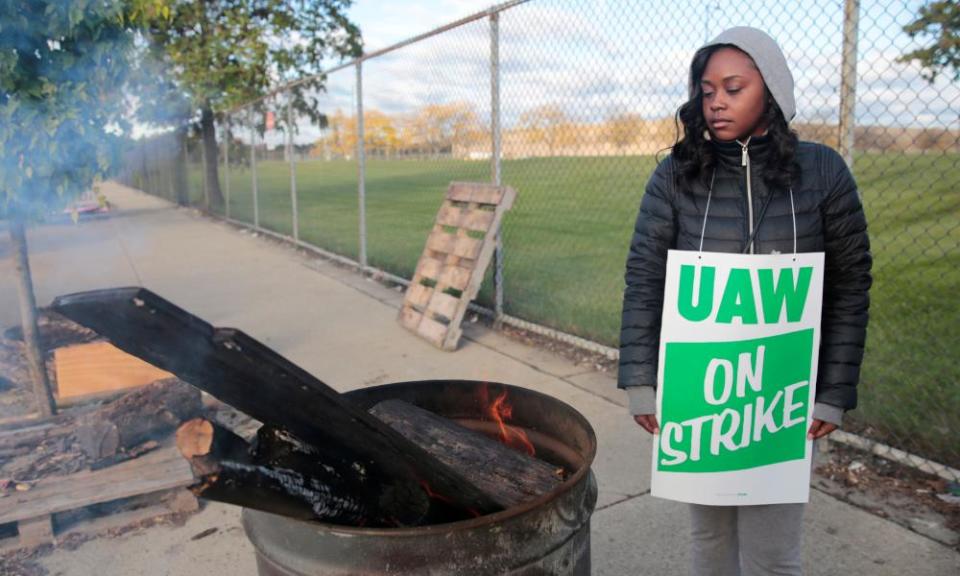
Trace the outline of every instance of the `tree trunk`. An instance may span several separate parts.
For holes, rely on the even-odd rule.
[[[201,114],[202,146],[204,162],[204,182],[206,187],[208,202],[207,210],[222,207],[224,202],[219,184],[218,171],[218,151],[213,112],[209,105],[202,107]]]
[[[177,151],[173,157],[175,198],[179,206],[188,206],[190,201],[188,188],[187,167],[188,156],[187,151],[187,129],[181,127],[176,132],[176,139]]]
[[[56,413],[56,405],[49,381],[43,354],[38,335],[36,304],[28,258],[27,244],[23,216],[14,211],[10,220],[10,236],[18,283],[18,291],[24,346],[38,409],[42,416],[50,416]]]

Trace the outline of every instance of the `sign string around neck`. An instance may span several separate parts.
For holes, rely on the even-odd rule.
[[[698,260],[702,254],[706,228],[715,180],[716,172],[716,168],[711,173],[711,178],[702,226],[698,252]],[[744,248],[741,253],[746,253],[749,248],[753,243],[758,230],[772,198],[774,194],[770,193],[767,197],[761,209],[757,223],[752,232]],[[793,235],[793,261],[796,261],[797,249],[797,230],[795,206],[792,185],[788,186],[790,199]]]

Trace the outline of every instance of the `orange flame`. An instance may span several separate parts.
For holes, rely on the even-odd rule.
[[[508,393],[505,389],[487,407],[487,413],[497,424],[499,428],[499,437],[500,441],[510,447],[534,456],[536,451],[533,445],[529,440],[525,432],[518,428],[507,425],[506,422],[512,419],[512,405],[507,402]],[[488,397],[488,390],[484,386],[482,395],[485,402]]]
[[[423,480],[418,480],[421,486],[427,494],[429,498],[435,499],[448,504],[453,504],[453,501],[439,493],[433,491],[429,484]]]
[[[423,480],[419,480],[420,485],[428,496],[428,497],[450,505],[455,505],[452,499],[446,497],[441,494],[434,491],[427,482]],[[465,511],[475,518],[481,516],[480,512],[468,506]]]

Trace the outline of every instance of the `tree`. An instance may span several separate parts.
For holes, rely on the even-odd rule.
[[[163,138],[156,141],[156,144],[175,142],[176,150],[166,150],[169,155],[178,157],[172,164],[174,173],[173,186],[177,203],[182,206],[189,205],[189,196],[187,170],[187,155],[189,126],[192,110],[189,98],[176,84],[168,68],[170,63],[150,57],[147,47],[141,47],[132,59],[130,77],[127,85],[128,109],[135,111],[132,115],[138,122],[159,127],[171,127],[175,129],[174,139]],[[143,154],[147,154],[145,142]],[[161,14],[169,14],[164,9]]]
[[[378,154],[382,157],[389,157],[398,147],[399,142],[397,129],[391,117],[379,110],[370,108],[364,111],[364,147],[373,154]]]
[[[638,114],[632,113],[620,113],[612,116],[608,119],[604,127],[605,138],[610,142],[620,151],[626,147],[636,142],[644,125],[642,118]]]
[[[475,141],[482,131],[479,121],[472,105],[465,102],[456,102],[447,104],[430,104],[420,108],[414,116],[409,121],[407,128],[410,132],[410,138],[420,150],[429,150],[432,156],[437,156],[440,152],[452,150],[454,143],[466,146]]]
[[[353,0],[163,0],[167,9],[149,20],[148,49],[150,55],[161,63],[178,88],[189,97],[194,118],[199,120],[205,167],[204,177],[209,202],[222,206],[223,198],[218,181],[215,121],[218,115],[232,108],[262,97],[279,84],[321,73],[325,59],[332,57],[355,57],[363,53],[359,30],[346,17],[345,12]],[[316,93],[323,88],[324,77],[318,76],[295,85],[290,92],[291,104],[297,112],[310,118],[322,128],[326,118],[317,111]]]
[[[314,148],[317,154],[327,157],[327,153],[343,158],[350,158],[356,152],[356,124],[354,116],[346,116],[340,108],[327,118],[323,136],[318,139]]]
[[[573,142],[576,137],[575,130],[568,117],[556,104],[545,104],[522,113],[519,118],[519,124],[532,142],[545,144],[549,155],[553,156],[557,147],[567,145]]]
[[[125,105],[117,87],[124,83],[129,70],[127,59],[140,18],[159,9],[153,0],[132,1],[102,0],[82,4],[53,0],[0,0],[0,193],[0,216],[8,219],[14,261],[18,276],[18,292],[26,355],[40,413],[48,416],[56,411],[38,338],[35,302],[29,264],[25,224],[54,210],[61,210],[69,199],[89,189],[96,178],[105,174],[118,163],[121,137],[126,125],[121,116]]]
[[[960,4],[955,0],[929,2],[920,8],[917,18],[902,29],[912,38],[919,36],[931,37],[931,43],[925,47],[907,53],[898,58],[898,62],[917,61],[926,69],[920,74],[932,84],[940,72],[952,73],[954,81],[960,80]]]

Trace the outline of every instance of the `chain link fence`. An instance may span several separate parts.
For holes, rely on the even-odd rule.
[[[960,371],[957,366],[960,332],[956,294],[960,285],[960,87],[947,73],[928,83],[917,64],[899,61],[900,56],[921,46],[922,38],[911,39],[902,29],[915,18],[923,2],[879,0],[725,1],[530,0],[509,2],[326,73],[326,89],[308,97],[323,121],[290,109],[284,90],[222,117],[218,129],[220,178],[227,202],[210,210],[402,279],[411,277],[446,186],[454,180],[503,182],[518,190],[518,200],[505,219],[496,261],[478,301],[500,319],[580,343],[612,356],[617,345],[626,251],[646,179],[677,136],[673,115],[685,98],[688,63],[697,46],[727,27],[746,24],[766,30],[781,43],[796,79],[798,113],[792,125],[803,139],[820,141],[838,149],[852,166],[867,212],[875,260],[875,280],[860,407],[849,415],[849,427],[890,454],[903,450],[960,469]],[[126,182],[160,196],[201,205],[206,201],[197,139],[179,131],[145,141],[129,156]]]

